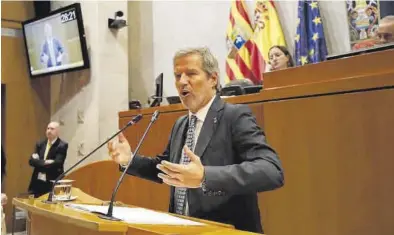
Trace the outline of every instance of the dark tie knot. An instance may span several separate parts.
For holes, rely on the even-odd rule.
[[[189,119],[189,128],[194,128],[196,124],[197,118],[195,115],[191,115]]]

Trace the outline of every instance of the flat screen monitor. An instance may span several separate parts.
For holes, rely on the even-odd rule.
[[[171,104],[176,104],[181,103],[180,97],[178,96],[170,96],[166,98],[168,103]]]
[[[51,12],[48,15],[29,20],[22,23],[23,34],[25,43],[29,71],[30,77],[35,77],[75,70],[89,68],[90,64],[87,49],[83,22],[80,4],[76,3]]]
[[[163,73],[161,73],[155,80],[155,92],[154,99],[151,105],[151,107],[160,106],[161,101],[162,103],[163,95]]]

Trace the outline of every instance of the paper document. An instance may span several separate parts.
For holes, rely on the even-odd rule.
[[[38,179],[42,181],[46,182],[46,174],[44,173],[39,172],[37,178]]]
[[[149,224],[172,225],[194,225],[201,226],[205,225],[205,224],[185,219],[174,216],[168,214],[142,208],[118,207],[113,207],[113,216],[126,222],[136,224]],[[74,209],[92,212],[100,212],[106,214],[108,210],[108,206],[82,205],[84,204],[66,204],[66,206]]]

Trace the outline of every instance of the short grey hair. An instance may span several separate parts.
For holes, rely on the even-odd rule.
[[[55,128],[59,128],[60,127],[60,123],[57,121],[52,121],[48,123],[48,125],[53,124],[55,125]]]
[[[218,62],[214,55],[211,52],[207,47],[200,47],[196,48],[192,48],[182,49],[176,52],[175,57],[174,55],[173,61],[174,67],[175,65],[175,61],[180,58],[187,56],[196,54],[200,56],[201,57],[202,65],[202,69],[210,76],[215,73],[217,74],[217,78],[216,91],[219,92],[221,88],[220,81],[220,72]]]

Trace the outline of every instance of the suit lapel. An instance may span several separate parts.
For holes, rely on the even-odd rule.
[[[205,151],[212,137],[216,130],[217,125],[219,124],[221,111],[224,107],[224,103],[219,96],[217,96],[211,106],[204,121],[203,125],[198,138],[194,151],[195,154],[201,158],[202,158]]]
[[[59,137],[51,146],[48,152],[47,159],[54,159],[55,155],[54,156],[55,152],[55,151],[60,141]]]
[[[42,160],[44,159],[44,156],[46,148],[47,142],[49,140],[46,140],[41,143],[41,147],[38,154],[39,154],[39,159]]]

